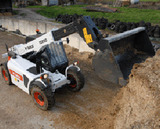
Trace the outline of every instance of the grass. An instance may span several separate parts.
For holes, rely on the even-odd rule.
[[[76,13],[80,15],[87,15],[93,17],[103,17],[107,18],[111,22],[115,20],[119,20],[125,22],[137,22],[142,21],[142,20],[146,22],[150,22],[156,24],[160,24],[160,10],[142,9],[133,8],[123,7],[118,8],[119,12],[115,13],[111,13],[93,12],[88,12],[81,7],[85,7],[87,5],[75,5],[73,6],[63,6],[65,7],[59,6],[53,6],[49,7],[43,6],[34,6],[34,8],[40,8],[37,12],[42,15],[51,18],[55,18],[57,15],[62,14],[74,14]]]

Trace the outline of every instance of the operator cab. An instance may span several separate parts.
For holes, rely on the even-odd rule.
[[[68,65],[68,60],[64,49],[63,44],[62,42],[58,42],[56,43],[52,43],[46,46],[44,51],[41,55],[41,64],[43,68],[51,72],[55,72],[55,70],[57,70],[62,73],[64,74],[65,72],[65,70]]]
[[[44,69],[49,71],[53,73],[54,72],[57,70],[61,73],[64,74],[65,72],[65,70],[68,65],[68,60],[64,49],[63,44],[62,42],[54,42],[50,43],[50,44],[43,47],[42,47],[38,53],[31,52],[24,55],[22,57],[27,59],[28,60],[29,60],[34,63],[37,63],[38,60],[38,65],[41,65],[39,66],[44,68]],[[41,34],[31,35],[26,37],[26,43],[30,42],[30,41],[34,40],[39,37],[43,35],[43,34],[39,33]],[[69,41],[69,39],[67,39],[67,44]]]
[[[26,54],[21,57],[25,58],[30,61],[39,65],[39,66],[44,68],[44,69],[49,71],[53,73],[54,72],[57,70],[61,73],[64,74],[65,72],[65,70],[68,65],[68,60],[64,49],[63,44],[62,42],[52,42],[51,44],[47,45],[40,49],[40,51],[38,53],[32,52]]]

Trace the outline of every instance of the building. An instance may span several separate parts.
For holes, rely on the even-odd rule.
[[[58,5],[58,0],[41,0],[42,6],[45,6],[50,5],[48,6],[54,5]]]

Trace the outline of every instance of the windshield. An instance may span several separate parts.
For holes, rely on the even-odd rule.
[[[52,43],[47,47],[49,47],[48,52],[50,56],[50,61],[53,68],[60,66],[68,62],[68,61],[65,51],[63,47],[63,43],[61,42],[59,43]]]

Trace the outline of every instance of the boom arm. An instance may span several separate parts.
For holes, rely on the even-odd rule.
[[[63,27],[59,29],[54,29],[47,33],[37,38],[32,41],[31,41],[26,44],[22,44],[13,46],[11,49],[14,52],[19,55],[23,55],[28,53],[31,52],[36,52],[36,53],[44,46],[57,41],[57,42],[62,38],[70,35],[71,34],[76,33],[76,32],[85,40],[89,47],[90,47],[96,50],[97,49],[96,47],[98,44],[102,36],[102,35],[94,23],[91,19],[91,18],[87,16],[83,16],[72,23]]]
[[[98,29],[95,24],[91,19],[89,16],[84,16],[79,19],[78,19],[74,22],[64,27],[54,31],[52,31],[53,36],[55,40],[60,40],[60,39],[76,32],[79,33],[79,34],[91,48],[96,49],[96,46],[102,37],[102,35]]]

